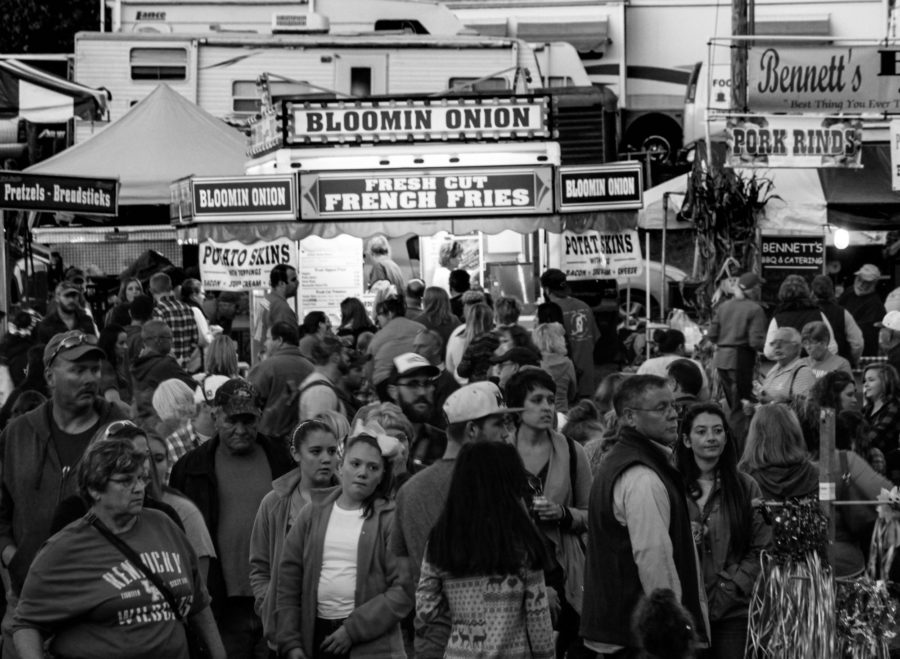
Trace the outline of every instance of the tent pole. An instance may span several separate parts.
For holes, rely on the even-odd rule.
[[[660,314],[660,321],[665,323],[667,304],[667,285],[666,276],[667,254],[666,246],[667,238],[667,223],[669,199],[670,193],[666,191],[663,195],[663,221],[662,236],[661,259],[661,282],[660,299],[661,303]]]
[[[8,313],[9,274],[7,266],[6,218],[6,211],[0,209],[0,273],[2,273],[2,285],[0,285],[0,312]],[[5,320],[2,324],[5,326]]]
[[[651,347],[650,343],[651,333],[650,327],[651,319],[651,296],[650,273],[649,263],[650,255],[650,235],[649,231],[645,230],[645,292],[646,312],[645,333],[646,359],[650,360],[651,352]]]

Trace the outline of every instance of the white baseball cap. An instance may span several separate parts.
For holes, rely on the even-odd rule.
[[[194,401],[198,404],[206,402],[211,404],[219,387],[230,379],[226,376],[220,375],[210,375],[205,377],[195,390],[194,395]]]
[[[500,389],[494,383],[487,381],[481,381],[463,386],[449,395],[443,406],[443,410],[450,424],[476,420],[493,415],[520,412],[525,408],[511,408],[507,407]]]
[[[886,314],[881,322],[876,324],[877,326],[894,331],[900,332],[900,311],[892,310]]]

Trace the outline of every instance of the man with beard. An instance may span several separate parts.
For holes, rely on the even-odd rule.
[[[228,657],[266,657],[268,651],[263,637],[261,620],[254,610],[254,598],[249,579],[250,537],[256,514],[263,497],[271,490],[272,481],[288,472],[294,466],[285,443],[259,434],[257,430],[261,410],[258,393],[253,385],[240,378],[234,378],[218,387],[214,398],[212,414],[216,432],[212,439],[187,453],[173,467],[170,485],[186,495],[200,509],[214,543],[217,558],[210,559],[207,587],[213,600],[213,611]]]
[[[78,284],[67,280],[58,284],[55,290],[55,309],[47,314],[38,324],[35,331],[39,343],[47,344],[54,335],[72,330],[79,330],[86,334],[96,335],[96,330],[92,320],[85,312],[82,307],[82,289]]]
[[[387,389],[390,400],[399,406],[404,414],[414,426],[415,434],[410,443],[408,469],[410,473],[415,473],[440,459],[446,450],[447,440],[445,432],[427,423],[433,413],[436,378],[441,372],[425,358],[419,354],[408,352],[394,358],[392,371]]]
[[[79,330],[72,330],[52,337],[44,350],[43,364],[51,398],[39,407],[12,421],[0,437],[0,453],[4,467],[0,480],[0,563],[9,570],[11,596],[7,611],[11,615],[28,570],[38,550],[50,534],[51,521],[58,502],[75,493],[74,470],[93,435],[106,424],[124,417],[118,409],[99,396],[100,364],[105,355],[97,345],[96,338]],[[11,621],[3,618],[3,657],[16,657],[8,626]]]
[[[855,273],[855,279],[852,287],[845,290],[838,300],[838,304],[850,313],[862,331],[864,340],[863,356],[878,356],[878,340],[879,328],[875,325],[882,320],[886,313],[885,307],[880,297],[876,291],[877,284],[881,277],[879,268],[872,264],[865,264]]]

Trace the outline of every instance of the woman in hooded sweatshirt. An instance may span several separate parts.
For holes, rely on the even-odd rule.
[[[308,420],[299,424],[292,433],[290,441],[290,452],[298,467],[273,481],[273,490],[264,497],[256,516],[250,542],[250,583],[254,593],[256,610],[262,620],[264,635],[273,654],[276,647],[275,602],[278,580],[278,567],[282,554],[285,538],[295,523],[300,512],[308,503],[322,501],[335,490],[335,469],[337,465],[338,440],[327,424],[316,420]]]
[[[764,499],[785,500],[795,498],[818,497],[818,466],[809,460],[799,421],[793,411],[782,403],[760,407],[751,422],[743,456],[739,465],[742,470],[754,478],[760,486]],[[836,500],[876,499],[882,488],[891,488],[891,483],[879,475],[859,456],[852,451],[837,450],[832,457],[833,473],[830,480],[837,484]],[[837,577],[851,577],[860,575],[864,568],[864,557],[860,546],[869,544],[871,529],[861,529],[852,511],[841,506],[835,518],[835,541],[830,548],[829,556]]]
[[[280,656],[286,659],[329,659],[346,658],[397,659],[406,657],[399,624],[414,606],[414,592],[408,560],[394,555],[389,549],[389,539],[393,524],[394,504],[388,498],[392,482],[391,459],[400,449],[399,441],[380,432],[362,429],[348,439],[339,471],[340,488],[327,496],[323,502],[310,505],[302,510],[284,542],[276,592],[277,643]]]

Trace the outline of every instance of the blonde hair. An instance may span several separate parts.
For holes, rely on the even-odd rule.
[[[329,427],[337,439],[339,443],[342,443],[350,433],[350,426],[346,416],[335,410],[325,410],[315,415],[312,420],[320,421]]]
[[[787,465],[799,463],[809,458],[799,419],[795,412],[785,404],[768,404],[760,407],[756,410],[750,423],[744,451],[739,463],[741,470],[749,473],[771,465]]]
[[[239,371],[237,352],[237,346],[233,339],[223,334],[216,334],[206,349],[204,359],[204,370],[207,375],[222,375],[231,378],[238,377]]]
[[[565,331],[563,327],[559,322],[539,324],[532,332],[532,337],[539,350],[543,353],[550,353],[563,355],[567,354],[565,339]]]
[[[184,382],[178,379],[173,378],[164,381],[158,385],[152,396],[152,407],[162,421],[175,420],[181,421],[194,417],[196,410],[193,390]]]

